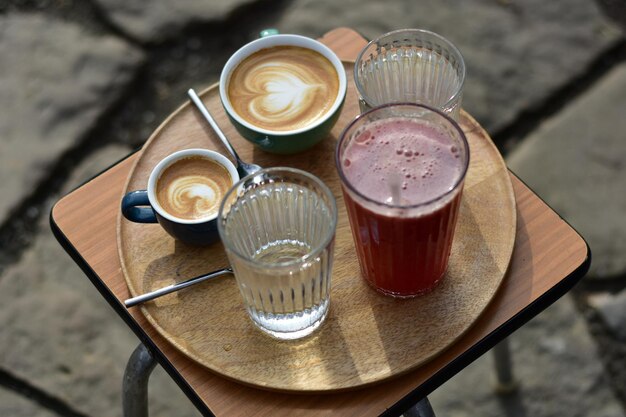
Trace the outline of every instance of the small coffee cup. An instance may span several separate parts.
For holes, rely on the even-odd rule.
[[[219,88],[221,101],[231,122],[243,137],[268,152],[280,154],[290,154],[308,149],[327,137],[338,118],[345,99],[347,84],[344,66],[335,53],[322,43],[304,36],[289,34],[277,34],[273,31],[263,31],[267,35],[245,45],[232,55],[225,65],[221,74]]]
[[[158,223],[174,238],[191,245],[208,245],[218,241],[217,220],[220,203],[226,193],[240,178],[233,163],[221,154],[207,149],[187,149],[172,153],[157,164],[149,176],[147,189],[129,192],[122,198],[121,209],[125,218],[136,223]]]

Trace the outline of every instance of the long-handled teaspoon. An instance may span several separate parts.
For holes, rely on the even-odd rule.
[[[125,300],[124,305],[129,308],[165,295],[202,282],[208,280],[227,274],[232,274],[233,272],[231,268],[225,268],[210,273],[201,275],[181,282],[164,287],[154,291],[150,292]]]
[[[199,97],[193,89],[189,89],[187,94],[213,129],[224,145],[235,160],[237,165],[237,170],[240,176],[243,177],[256,172],[262,169],[259,165],[243,162],[239,157],[236,152],[207,109]]]

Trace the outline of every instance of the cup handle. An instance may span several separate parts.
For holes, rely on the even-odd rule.
[[[259,37],[262,38],[279,34],[279,33],[278,29],[272,28],[268,28],[261,31],[260,30]]]
[[[122,213],[126,219],[138,223],[157,223],[156,215],[153,209],[150,205],[147,190],[140,190],[136,191],[130,192],[123,196],[121,204]],[[140,206],[149,206],[147,207],[138,207]]]

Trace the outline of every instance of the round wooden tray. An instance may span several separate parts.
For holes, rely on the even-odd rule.
[[[256,149],[235,131],[222,109],[216,84],[204,91],[201,97],[242,158],[264,166],[287,166],[300,168],[316,174],[330,187],[337,199],[339,217],[337,227],[330,310],[326,321],[314,335],[299,341],[284,342],[275,340],[255,328],[244,309],[234,278],[230,276],[195,286],[144,304],[141,308],[147,319],[168,340],[186,355],[215,372],[243,383],[274,390],[289,391],[324,392],[351,389],[380,381],[412,370],[441,352],[467,331],[492,299],[505,275],[513,249],[516,227],[516,208],[510,177],[501,156],[487,134],[473,118],[462,111],[461,124],[470,144],[471,158],[448,272],[442,283],[430,294],[413,299],[400,301],[379,295],[365,284],[360,273],[333,157],[337,138],[341,131],[359,112],[357,96],[352,79],[352,63],[345,63],[349,86],[343,111],[330,136],[307,152],[289,156],[272,155]],[[206,248],[194,248],[175,241],[157,225],[135,224],[124,219],[118,216],[118,247],[123,273],[133,296],[229,265],[221,243]],[[129,176],[125,192],[145,188],[150,171],[163,157],[177,150],[194,147],[210,148],[228,154],[194,106],[186,102],[156,130],[147,142]]]

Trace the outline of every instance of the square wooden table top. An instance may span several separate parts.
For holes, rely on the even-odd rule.
[[[323,416],[330,415],[355,416],[398,415],[431,392],[511,333],[565,294],[587,272],[590,262],[589,248],[580,235],[575,231],[513,174],[511,178],[517,205],[517,227],[515,245],[508,272],[496,296],[471,329],[449,348],[431,361],[407,374],[358,390],[328,394],[297,394],[270,392],[243,385],[213,373],[179,352],[150,325],[139,309],[126,310],[122,302],[130,296],[121,268],[117,249],[116,220],[125,183],[134,162],[139,156],[139,151],[118,163],[61,199],[52,209],[50,221],[56,237],[100,292],[203,414],[222,416]],[[351,29],[339,27],[320,38],[344,60],[353,60],[366,43],[365,39]]]

